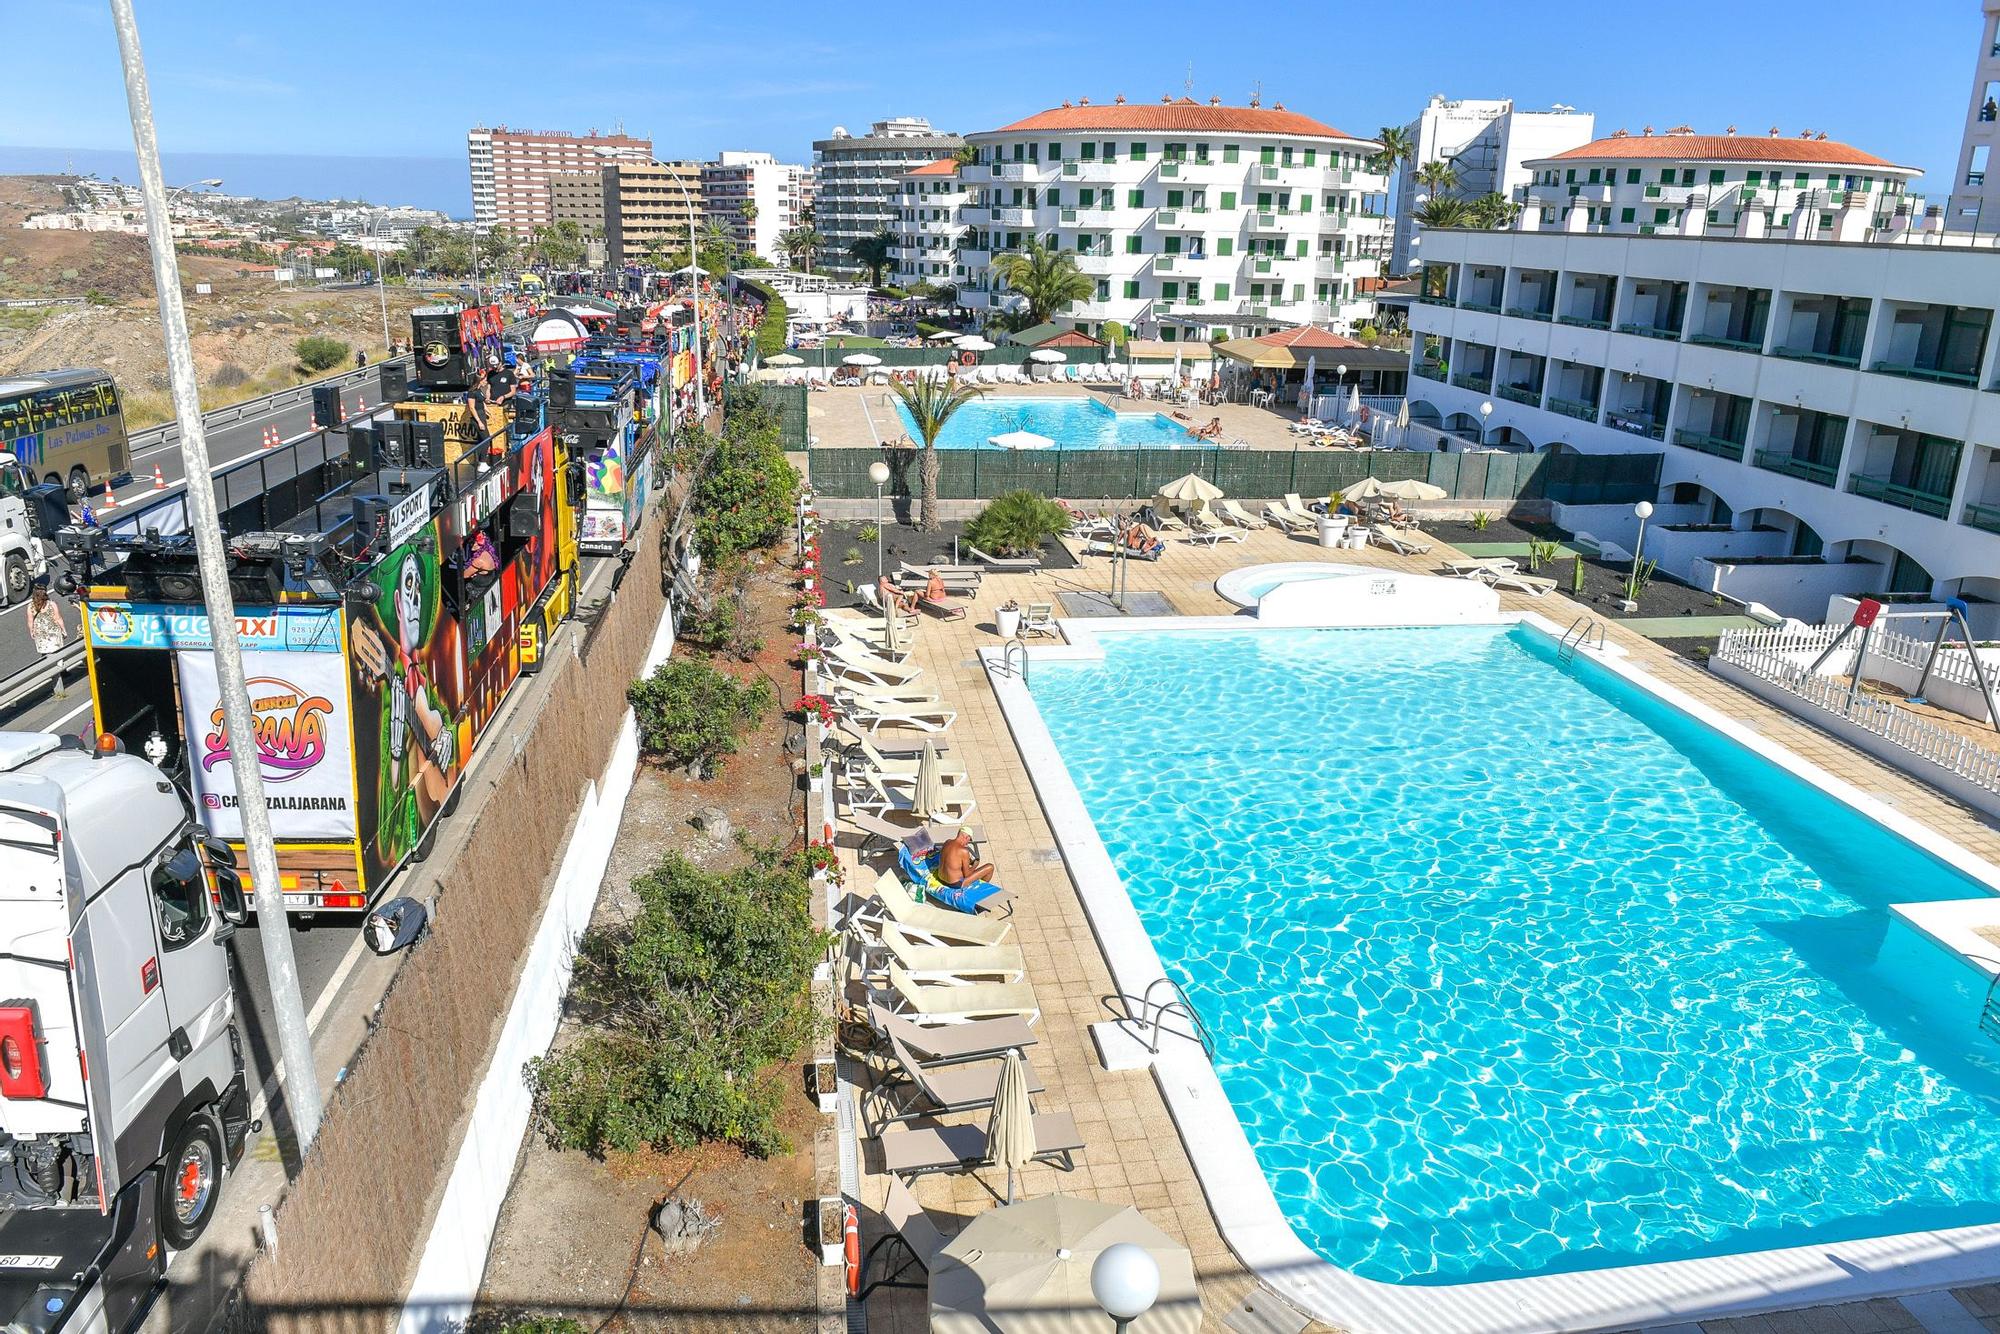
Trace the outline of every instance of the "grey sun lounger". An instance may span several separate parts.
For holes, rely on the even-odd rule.
[[[928,1288],[928,1275],[948,1241],[930,1219],[903,1181],[891,1176],[881,1216],[890,1231],[871,1247],[862,1261],[861,1274],[864,1279],[877,1254],[888,1248],[899,1246],[908,1252],[910,1260],[924,1276],[922,1281],[909,1281],[902,1278],[909,1265],[898,1264],[877,1280],[862,1285],[854,1300],[863,1304],[877,1287]]]
[[[893,1013],[879,1003],[870,1002],[868,1008],[871,1021],[878,1032],[899,1039],[927,1065],[996,1058],[1008,1050],[1029,1048],[1038,1040],[1031,1026],[1020,1017],[1012,1016],[959,1023],[927,1026]]]
[[[933,846],[944,843],[961,831],[970,832],[975,846],[984,841],[981,829],[975,824],[950,825],[940,822],[928,822],[924,824],[898,823],[868,811],[849,808],[842,816],[865,836],[863,847],[870,841],[879,839],[893,847],[922,833],[928,836]]]
[[[985,1165],[991,1160],[990,1141],[985,1127],[977,1124],[925,1126],[891,1126],[876,1138],[883,1152],[884,1170],[897,1177],[911,1177],[936,1171],[960,1171]],[[1074,1168],[1074,1154],[1085,1146],[1072,1115],[1067,1111],[1034,1114],[1032,1121],[1038,1151],[1035,1160],[1058,1160],[1065,1171]]]
[[[1010,557],[996,557],[985,552],[978,547],[968,544],[966,550],[976,559],[996,573],[1035,573],[1042,569],[1042,562],[1036,556]]]
[[[903,1121],[946,1113],[981,1109],[993,1105],[1003,1063],[997,1059],[926,1066],[899,1040],[892,1036],[890,1040],[896,1067],[889,1072],[892,1078],[899,1072],[930,1107],[898,1114],[893,1120]],[[1029,1094],[1045,1093],[1046,1087],[1031,1065],[1024,1062]]]

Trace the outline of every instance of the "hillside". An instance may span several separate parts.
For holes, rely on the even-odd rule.
[[[29,214],[61,207],[60,177],[0,176],[0,299],[59,295],[87,297],[91,304],[30,310],[0,310],[0,375],[79,364],[111,371],[125,395],[128,427],[140,428],[170,416],[166,370],[148,251],[143,237],[108,233],[26,230],[19,225]],[[279,290],[269,279],[237,277],[239,261],[182,255],[180,262],[196,362],[205,406],[221,406],[296,383],[294,343],[306,334],[324,334],[368,351],[372,361],[382,354],[382,316],[374,289],[331,292]],[[397,339],[409,337],[408,311],[422,300],[393,287],[388,292],[390,332]],[[194,292],[201,282],[211,285],[208,295]]]

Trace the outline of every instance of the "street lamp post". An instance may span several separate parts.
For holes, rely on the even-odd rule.
[[[870,464],[868,475],[876,489],[876,554],[877,578],[878,584],[884,573],[883,540],[882,529],[884,488],[890,476],[890,470],[885,461],[879,459]]]
[[[386,303],[385,274],[385,253],[381,248],[381,216],[377,213],[371,223],[371,236],[376,242],[373,257],[378,289],[378,298],[380,305],[385,358],[393,353]]]
[[[1481,416],[1480,438],[1479,442],[1482,447],[1487,444],[1487,434],[1491,416],[1494,411],[1494,404],[1488,400],[1481,403],[1478,410]]]
[[[690,286],[693,293],[694,341],[693,365],[695,382],[697,420],[705,426],[708,415],[705,393],[701,317],[700,267],[698,261],[696,213],[691,196],[683,179],[676,175],[671,177],[682,196],[687,213],[690,248]]]
[[[1093,1263],[1090,1282],[1093,1297],[1113,1321],[1115,1334],[1125,1334],[1130,1324],[1151,1309],[1159,1295],[1160,1275],[1157,1260],[1142,1247],[1130,1242],[1120,1242],[1105,1249]]]
[[[1636,594],[1638,590],[1638,574],[1643,558],[1643,547],[1647,522],[1654,512],[1654,507],[1650,501],[1642,500],[1634,506],[1633,512],[1639,523],[1630,576],[1628,577],[1626,611],[1636,610]]]

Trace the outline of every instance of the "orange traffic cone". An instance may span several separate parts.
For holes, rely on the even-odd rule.
[[[153,490],[165,490],[166,484],[160,464],[156,464],[153,473]]]
[[[348,413],[343,401],[340,407],[339,420],[341,424],[345,424],[348,419]]]
[[[357,413],[366,413],[366,406],[365,395],[358,395],[357,408]]]
[[[117,503],[113,495],[111,483],[107,480],[104,487],[103,501],[100,507],[100,512],[107,511],[115,508]]]
[[[263,434],[263,447],[267,449],[274,448],[278,443],[278,433],[276,427],[266,427]]]

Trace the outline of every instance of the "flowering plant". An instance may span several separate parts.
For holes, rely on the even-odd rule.
[[[810,872],[823,872],[829,882],[837,885],[843,883],[844,871],[838,859],[836,850],[830,842],[808,842],[804,852],[804,860]]]
[[[802,717],[817,717],[823,727],[829,728],[833,725],[834,717],[832,706],[824,696],[816,695],[802,695],[795,706]]]
[[[824,659],[824,650],[811,638],[800,642],[798,657],[803,662],[816,662]]]

